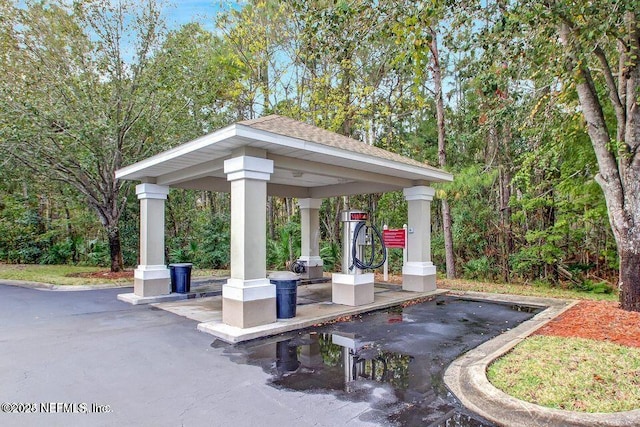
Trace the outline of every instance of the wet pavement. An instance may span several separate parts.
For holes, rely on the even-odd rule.
[[[545,418],[532,419],[532,414],[546,411],[492,392],[482,367],[481,372],[464,373],[464,369],[478,367],[478,358],[503,354],[484,347],[501,347],[524,338],[537,325],[556,316],[566,303],[532,298],[480,295],[476,298],[502,299],[503,303],[441,295],[429,302],[354,316],[351,321],[331,324],[234,345],[225,344],[195,330],[196,322],[151,306],[134,306],[115,300],[122,289],[64,292],[0,285],[0,379],[0,402],[32,405],[36,413],[0,413],[0,425],[40,426],[198,425],[359,426],[488,426],[492,424],[464,410],[443,385],[443,372],[456,368],[447,383],[469,407],[504,425],[639,425],[635,423],[584,423],[585,414],[569,414],[574,423],[561,422],[555,413]],[[521,305],[523,300],[537,307],[558,305],[557,310],[515,326],[535,314]],[[66,411],[81,408],[109,407],[109,412]],[[482,389],[463,390],[471,384],[482,383]],[[52,414],[49,402],[57,402]],[[512,415],[522,411],[517,421]],[[508,333],[491,338],[513,327]],[[502,412],[493,407],[504,405]],[[492,405],[493,411],[482,411]]]
[[[216,340],[211,346],[221,350],[235,363],[260,366],[270,377],[268,383],[277,389],[332,395],[346,401],[369,404],[370,409],[359,417],[361,421],[385,425],[412,426],[493,426],[493,424],[465,411],[448,391],[443,381],[444,371],[452,361],[469,350],[534,316],[540,309],[514,305],[470,300],[449,296],[439,296],[430,301],[403,308],[399,307],[356,316],[351,321],[335,323],[232,346]]]
[[[334,396],[285,391],[267,385],[269,376],[257,367],[237,364],[211,346],[212,336],[196,331],[196,322],[153,307],[128,305],[115,299],[122,289],[107,289],[91,291],[47,291],[4,285],[0,282],[0,402],[9,405],[0,412],[0,426],[61,426],[246,426],[375,426],[358,419],[361,414],[369,410],[367,403],[347,403]]]

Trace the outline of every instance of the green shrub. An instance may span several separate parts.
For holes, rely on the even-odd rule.
[[[50,246],[40,259],[40,263],[53,265],[66,264],[72,262],[76,249],[76,242],[69,238],[68,238],[60,242],[54,244]]]
[[[613,293],[614,289],[609,283],[604,281],[598,282],[594,282],[590,280],[586,279],[579,284],[576,284],[571,288],[585,292],[597,294],[609,294]]]
[[[289,222],[280,229],[278,239],[267,239],[267,264],[269,268],[282,270],[286,268],[287,262],[295,260],[300,256],[301,238],[300,224],[296,222]]]
[[[78,250],[80,254],[80,262],[85,265],[94,266],[106,266],[110,265],[110,255],[108,243],[103,240],[95,238],[97,239],[85,240],[78,245]]]
[[[228,267],[230,260],[230,216],[226,214],[220,214],[212,217],[211,220],[205,227],[202,243],[195,259],[196,264],[200,267],[219,269]]]
[[[479,280],[486,280],[494,276],[496,272],[489,259],[485,255],[483,257],[471,260],[464,264],[463,269],[464,273],[464,277],[468,279]]]
[[[335,242],[322,242],[320,250],[320,256],[323,261],[323,271],[333,272],[338,268],[341,268],[341,249],[339,244]]]

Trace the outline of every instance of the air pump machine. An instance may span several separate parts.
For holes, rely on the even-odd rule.
[[[378,229],[369,222],[369,216],[367,212],[357,210],[341,211],[341,220],[343,228],[342,273],[333,273],[332,278],[332,301],[335,303],[354,306],[372,303],[374,298],[374,274],[365,271],[378,268],[383,265],[386,259],[386,252],[382,236]]]

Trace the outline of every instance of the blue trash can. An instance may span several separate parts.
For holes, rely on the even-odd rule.
[[[174,293],[176,292],[176,281],[175,270],[175,266],[174,264],[170,264],[169,267],[170,272],[170,276],[171,292]]]
[[[172,292],[183,293],[190,293],[192,263],[179,263],[177,264],[169,264],[172,288]]]
[[[297,348],[299,347],[291,345],[290,340],[287,340],[276,343],[276,367],[278,372],[282,374],[289,372],[293,372],[298,369],[301,363],[298,359]]]
[[[276,285],[276,313],[278,319],[286,319],[295,317],[296,313],[297,295],[297,287],[299,283],[299,276],[291,272],[276,272],[269,275],[270,283]]]

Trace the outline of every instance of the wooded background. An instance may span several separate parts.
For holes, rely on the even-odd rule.
[[[215,22],[195,22],[173,29],[167,23],[172,9],[155,1],[0,1],[0,153],[0,261],[10,263],[76,263],[108,266],[115,270],[137,264],[139,210],[132,183],[115,181],[114,170],[240,120],[276,113],[313,124],[451,171],[456,177],[451,185],[438,185],[433,207],[432,257],[440,272],[471,279],[560,283],[585,290],[608,293],[617,284],[622,249],[640,261],[639,224],[638,78],[638,1],[500,0],[455,2],[443,1],[251,1],[222,7]],[[226,268],[229,260],[229,195],[210,192],[171,190],[166,207],[167,262],[193,261],[197,267]],[[400,228],[406,221],[406,205],[400,192],[323,200],[321,211],[322,256],[329,271],[340,266],[339,210],[349,207],[371,210],[376,224]],[[271,197],[268,204],[268,266],[279,269],[300,253],[299,213],[294,200]],[[392,270],[401,268],[401,252],[391,251]],[[639,266],[631,275],[640,290]],[[610,196],[614,177],[621,193]],[[616,214],[627,221],[615,225]]]

